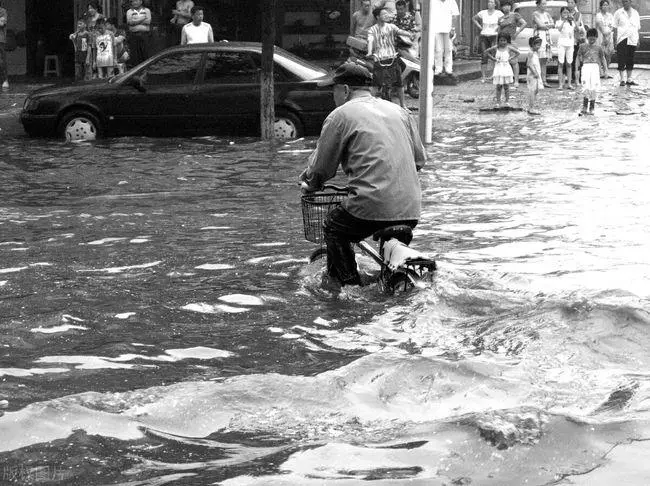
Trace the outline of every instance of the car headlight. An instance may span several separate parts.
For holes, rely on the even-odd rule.
[[[23,110],[27,112],[32,111],[36,111],[36,108],[37,110],[39,104],[39,100],[37,99],[31,98],[27,98],[24,103]]]

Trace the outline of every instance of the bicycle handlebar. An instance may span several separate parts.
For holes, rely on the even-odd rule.
[[[310,190],[307,192],[312,193],[320,193],[326,190],[333,190],[339,192],[343,192],[348,193],[350,190],[350,188],[346,186],[341,186],[333,184],[325,184],[321,189],[317,190]],[[307,187],[305,183],[303,181],[302,183],[298,183],[303,187],[303,193],[306,186]]]
[[[349,187],[345,186],[340,186],[332,184],[325,184],[322,189],[330,189],[335,190],[339,192],[349,192]]]

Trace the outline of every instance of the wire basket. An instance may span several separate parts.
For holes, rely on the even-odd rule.
[[[322,245],[324,242],[323,225],[328,213],[348,197],[347,192],[318,192],[316,193],[304,194],[301,198],[305,240]]]

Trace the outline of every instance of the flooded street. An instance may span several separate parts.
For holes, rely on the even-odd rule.
[[[306,264],[313,245],[303,239],[297,179],[316,140],[312,138],[274,146],[254,140],[121,138],[76,144],[3,134],[0,181],[0,400],[8,401],[0,422],[0,484],[131,485],[230,485],[390,484],[455,485],[648,484],[650,444],[650,184],[647,88],[604,96],[596,117],[549,109],[541,118],[522,113],[442,114],[435,122],[430,164],[421,173],[424,212],[411,246],[438,255],[439,271],[431,287],[403,297],[386,297],[373,288],[347,290],[336,299],[315,287],[317,269]]]

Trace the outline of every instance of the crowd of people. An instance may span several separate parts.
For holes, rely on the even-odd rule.
[[[83,80],[108,77],[124,72],[129,67],[134,66],[147,59],[150,55],[149,43],[151,27],[151,11],[143,5],[143,0],[130,0],[130,7],[125,13],[125,29],[119,28],[116,18],[107,18],[102,14],[97,1],[88,1],[86,13],[78,21],[76,31],[68,36],[74,45],[75,57],[75,79]],[[178,0],[170,21],[175,35],[175,44],[185,44],[214,42],[212,27],[203,20],[203,7],[195,5],[191,0]],[[4,9],[0,8],[0,42],[2,39],[2,13]],[[4,72],[0,63],[0,76]],[[0,43],[0,55],[4,54]]]
[[[134,65],[148,58],[148,34],[150,30],[151,18],[151,11],[142,5],[142,0],[131,0],[131,8],[126,11],[126,30],[117,27],[118,23],[115,18],[107,18],[102,14],[96,1],[89,2],[85,14],[78,20],[76,31],[68,36],[74,45],[75,57],[75,79],[80,80],[84,79],[105,78],[125,71],[128,66]]]
[[[407,0],[371,2],[371,0],[362,0],[360,9],[353,13],[350,32],[351,37],[367,40],[370,28],[379,22],[379,12],[385,10],[384,23],[393,24],[404,32],[391,35],[387,35],[382,38],[382,43],[402,44],[403,48],[413,57],[418,58],[420,54],[420,48],[422,25],[419,3]],[[430,28],[435,37],[434,44],[434,75],[453,75],[453,52],[458,20],[460,13],[456,0],[431,0],[434,23]]]
[[[530,50],[525,60],[528,91],[528,113],[537,114],[536,101],[540,89],[550,88],[547,78],[547,61],[553,58],[551,30],[557,29],[558,90],[574,90],[578,84],[582,85],[584,96],[583,114],[593,113],[596,95],[600,88],[600,79],[608,77],[608,67],[615,49],[617,54],[620,87],[637,85],[632,76],[635,49],[639,41],[640,19],[638,12],[631,6],[631,0],[622,0],[622,6],[614,14],[610,14],[610,0],[600,0],[599,11],[595,17],[595,26],[590,28],[585,24],[574,0],[567,0],[567,5],[560,9],[560,18],[554,19],[547,10],[547,0],[536,0],[537,7],[532,16],[533,35],[529,39]],[[395,60],[397,56],[397,44],[405,38],[416,44],[422,28],[418,10],[411,11],[411,5],[403,0],[395,2],[395,10],[391,9],[390,2],[382,2],[371,9],[371,0],[363,0],[360,9],[352,15],[351,36],[367,40],[367,56],[373,59],[374,84],[379,90],[388,85],[397,91],[400,105],[404,106],[403,88],[399,67]],[[501,104],[502,94],[509,104],[510,89],[519,87],[519,74],[520,52],[512,43],[528,25],[520,13],[514,12],[512,0],[504,0],[498,5],[496,0],[488,0],[486,9],[478,12],[472,19],[479,30],[482,82],[492,81],[495,86],[497,106]],[[432,0],[431,7],[434,11],[435,24],[432,29],[434,37],[434,74],[451,73],[453,68],[451,49],[458,9],[455,0]]]

